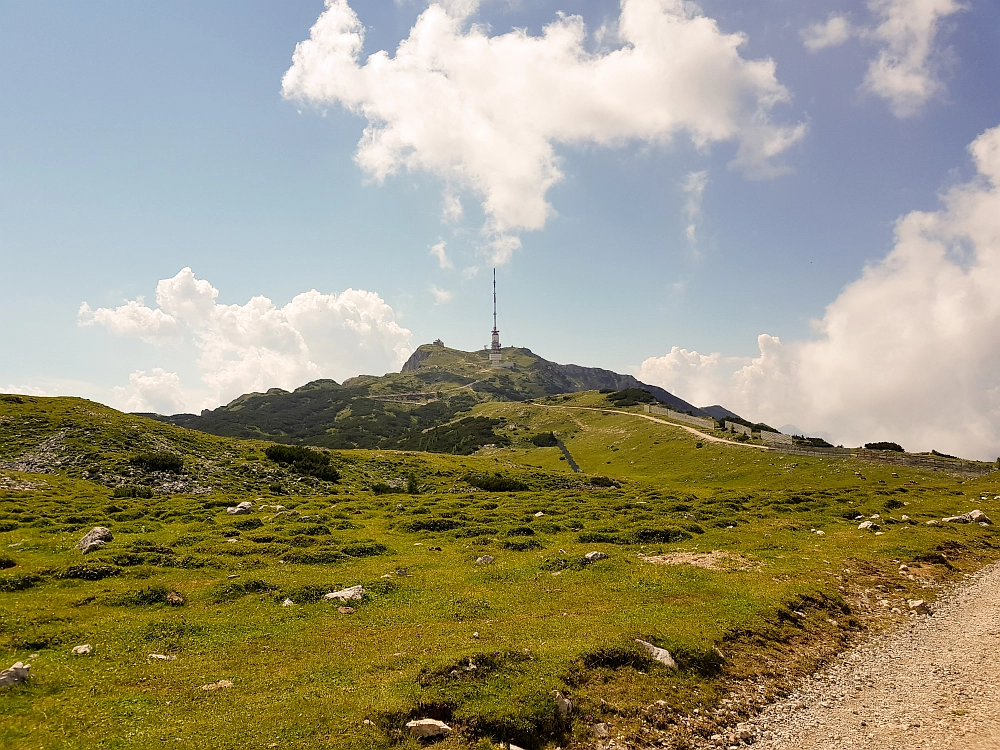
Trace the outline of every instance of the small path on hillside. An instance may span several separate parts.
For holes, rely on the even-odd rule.
[[[817,750],[821,749],[892,750],[931,748],[938,750],[997,750],[1000,746],[1000,563],[986,567],[935,604],[932,616],[916,616],[898,631],[872,637],[868,642],[846,653],[830,668],[806,681],[805,686],[786,700],[768,707],[754,722],[754,734],[762,739],[752,746],[760,750]]]
[[[768,447],[738,442],[717,437],[700,431],[695,428],[662,419],[643,413],[630,412],[613,409],[594,407],[570,406],[543,404],[536,402],[529,402],[537,406],[558,409],[571,409],[595,411],[641,418],[654,422],[677,428],[698,436],[709,442],[719,443],[767,451]]]

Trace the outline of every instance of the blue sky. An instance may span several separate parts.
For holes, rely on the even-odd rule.
[[[436,55],[461,104],[440,114],[493,117],[492,104],[524,109],[525,127],[501,121],[480,145],[456,146],[448,128],[389,156],[355,159],[365,126],[410,134],[439,106],[422,60],[370,71],[366,56],[386,49],[390,63],[416,23],[430,19],[427,2],[393,0],[342,3],[364,28],[363,53],[354,61],[332,58],[321,44],[293,66],[293,53],[326,11],[322,2],[241,3],[95,4],[0,2],[0,258],[2,265],[0,389],[83,395],[122,407],[165,411],[213,406],[247,390],[394,369],[410,348],[438,337],[463,350],[484,345],[490,330],[490,269],[499,255],[501,338],[555,360],[639,373],[691,400],[722,401],[750,417],[794,424],[844,440],[908,438],[914,448],[949,448],[992,458],[999,450],[1000,381],[985,361],[951,363],[984,374],[960,385],[887,356],[887,342],[837,343],[831,315],[860,295],[873,307],[844,314],[856,331],[866,319],[898,345],[899,327],[880,317],[896,297],[856,287],[901,245],[896,222],[917,210],[960,224],[944,197],[975,186],[992,201],[985,162],[975,160],[969,146],[1000,124],[1000,6],[981,0],[886,0],[880,4],[710,0],[684,12],[670,0],[516,2],[452,0],[436,10],[453,23]],[[475,35],[494,42],[516,28],[535,41],[563,13],[583,17],[583,58],[554,48],[553,63],[504,89],[531,51],[514,43],[481,59],[461,46]],[[691,60],[716,61],[733,33],[746,35],[729,66],[711,77],[665,42],[622,38],[627,12],[647,13],[702,30]],[[940,307],[961,306],[974,285],[1000,281],[990,260],[1000,247],[963,224],[972,259],[945,261],[965,273]],[[537,128],[537,143],[551,148],[559,175],[543,190],[501,173],[524,152],[508,145]],[[607,90],[589,84],[599,66],[626,48],[691,90],[659,89],[655,76],[629,95],[633,67],[607,70]],[[938,321],[951,356],[967,356],[993,313],[981,308],[973,321]],[[777,154],[734,169],[730,166],[756,126],[765,126]],[[938,392],[950,394],[936,424],[915,431],[905,412]],[[925,88],[916,95],[870,79],[879,55]],[[856,390],[857,374],[895,368],[892,392],[906,395],[890,408],[884,389]],[[785,376],[768,371],[760,334],[781,338]],[[212,323],[182,311],[191,300],[210,300]],[[946,427],[950,416],[985,419],[972,433]],[[660,107],[681,124],[650,126],[642,115]],[[519,187],[506,209],[482,208],[513,183]],[[548,207],[546,216],[525,217],[532,189]],[[463,214],[445,219],[443,191],[461,200]],[[807,384],[822,381],[834,397],[822,401]],[[757,66],[774,61],[770,80]],[[500,253],[497,239],[520,247]],[[988,345],[973,358],[999,353]]]

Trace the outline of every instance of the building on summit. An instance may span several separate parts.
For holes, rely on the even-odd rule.
[[[497,326],[497,308],[496,285],[496,271],[494,268],[493,281],[493,300],[494,304],[493,317],[494,324],[491,335],[491,344],[488,346],[490,366],[494,368],[509,368],[513,367],[513,363],[509,362],[503,362],[499,332]]]

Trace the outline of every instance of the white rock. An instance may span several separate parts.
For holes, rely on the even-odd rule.
[[[82,548],[82,554],[85,555],[98,551],[104,547],[106,543],[100,540],[97,540],[90,543]]]
[[[907,605],[910,612],[920,614],[929,615],[931,611],[929,604],[923,600],[907,600]]]
[[[905,514],[901,516],[901,521],[906,522],[910,522],[911,518],[907,515],[906,516]]]
[[[551,693],[556,703],[558,711],[561,717],[565,718],[572,712],[573,706],[571,700],[565,697],[560,691],[556,690]]]
[[[287,598],[282,602],[282,606],[285,607],[294,606],[294,602],[289,598]]]
[[[977,509],[972,511],[968,514],[967,514],[971,521],[975,523],[979,523],[992,524],[992,522],[986,515],[983,511]]]
[[[79,540],[76,547],[81,550],[87,550],[87,548],[95,543],[100,542],[102,547],[104,543],[109,542],[113,540],[113,536],[110,530],[104,527],[95,527]]]
[[[412,737],[419,738],[425,738],[436,737],[444,735],[451,731],[451,727],[443,722],[433,719],[419,719],[408,722],[406,725],[409,730]]]
[[[677,665],[671,654],[665,649],[660,648],[650,643],[640,639],[635,639],[635,642],[648,652],[653,659],[672,669],[676,669]]]
[[[609,736],[609,730],[606,724],[602,723],[598,723],[593,726],[593,731],[596,737],[603,738]]]
[[[476,565],[486,565],[490,564],[494,562],[494,557],[488,555],[484,555],[476,559]]]
[[[969,523],[971,519],[970,520],[969,514],[963,514],[963,515],[948,517],[942,519],[943,522],[948,523]]]
[[[871,521],[866,520],[859,524],[858,529],[861,530],[869,530],[874,528],[875,524]]]
[[[534,518],[535,516],[536,518],[545,516],[545,513],[540,511],[534,514]]]
[[[15,663],[9,668],[0,672],[0,687],[10,686],[20,684],[26,681],[30,676],[30,664],[24,664],[20,661]]]
[[[76,646],[72,650],[72,655],[88,655],[92,652],[92,648],[90,644],[85,644]]]
[[[159,654],[153,653],[155,654],[149,654],[149,658],[154,660],[165,661],[171,661],[176,660],[177,656],[175,655],[169,655]]]
[[[593,552],[586,553],[584,557],[585,562],[590,563],[606,559],[609,557],[606,553],[598,551],[591,551]]]
[[[248,501],[244,501],[235,506],[229,507],[226,508],[227,513],[237,515],[250,514],[253,509],[252,503]]]
[[[363,599],[366,590],[360,585],[355,585],[339,591],[327,593],[323,598],[327,600],[352,601],[359,601]]]
[[[814,533],[819,536],[824,536],[825,534],[825,532],[821,530],[816,530],[812,533]]]
[[[877,513],[870,516],[870,519],[875,520],[879,520],[880,518],[880,514]]]

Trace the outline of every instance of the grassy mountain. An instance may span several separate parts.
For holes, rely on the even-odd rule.
[[[552,363],[523,348],[504,348],[504,359],[512,368],[491,369],[486,351],[466,352],[427,344],[418,348],[399,373],[353,378],[341,384],[331,380],[317,380],[290,392],[278,389],[244,395],[227,405],[198,415],[179,415],[163,418],[172,424],[224,436],[267,439],[340,449],[355,448],[425,450],[439,452],[471,453],[483,445],[496,442],[492,425],[480,420],[453,422],[479,403],[495,401],[520,401],[557,394],[603,389],[618,390],[642,387],[671,408],[699,413],[698,409],[658,387],[642,384],[633,377],[601,369]]]
[[[455,730],[441,747],[488,750],[510,741],[530,750],[599,747],[592,726],[606,722],[620,747],[693,747],[731,727],[866,631],[905,619],[906,598],[932,599],[938,585],[997,557],[997,527],[924,522],[978,508],[1000,517],[1000,474],[969,481],[919,469],[866,464],[851,458],[802,458],[719,441],[610,407],[604,394],[589,392],[527,402],[483,400],[468,418],[502,421],[508,445],[468,456],[361,450],[307,452],[187,430],[76,399],[0,396],[0,659],[32,662],[32,681],[0,692],[0,747],[220,747],[236,742],[254,747],[417,750],[405,722],[427,716],[446,720]],[[104,548],[85,556],[73,546],[89,528],[101,525],[115,536]],[[649,658],[635,638],[669,649],[679,665],[674,671]],[[358,584],[366,590],[358,601],[324,601],[324,594]],[[585,473],[571,473],[560,449],[537,435],[556,434]],[[574,702],[564,717],[551,695],[556,689]],[[857,518],[877,515],[877,530],[859,530]],[[225,512],[243,500],[253,507],[245,516]],[[71,655],[80,643],[93,646],[89,656]],[[587,564],[583,555],[597,551],[609,557]]]

